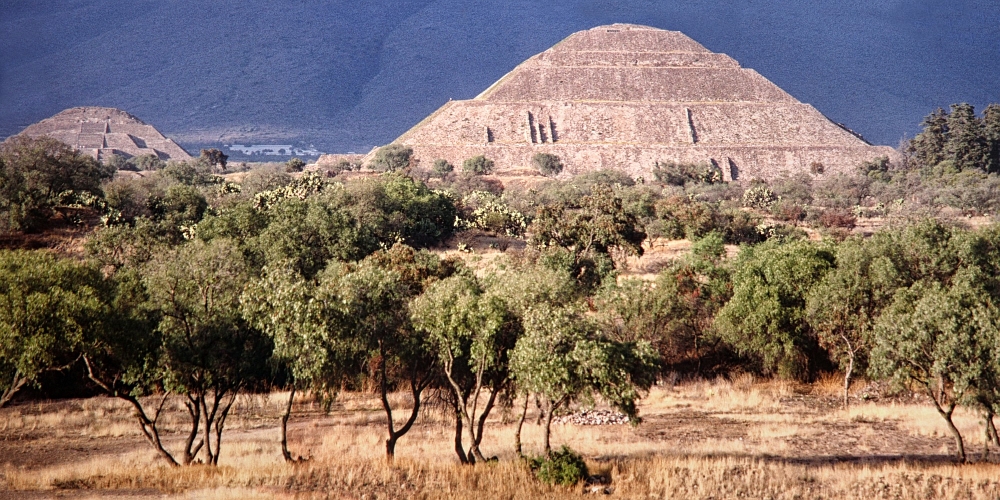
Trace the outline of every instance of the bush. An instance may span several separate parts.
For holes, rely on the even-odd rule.
[[[563,170],[564,166],[560,158],[555,155],[544,153],[537,153],[532,159],[532,163],[544,176],[557,176]]]
[[[659,182],[670,185],[681,186],[691,183],[715,184],[723,182],[722,171],[716,164],[701,164],[661,163],[657,162],[654,167],[653,172],[654,178]]]
[[[463,164],[463,170],[464,172],[476,175],[487,175],[491,173],[494,167],[494,162],[486,158],[482,155],[479,155],[465,160]]]
[[[743,204],[745,207],[752,208],[764,209],[768,208],[777,201],[777,197],[773,193],[767,186],[761,184],[753,186],[745,191],[743,197]]]
[[[824,210],[819,216],[819,222],[823,227],[830,228],[840,228],[851,229],[855,227],[856,223],[856,217],[852,214],[844,210]]]
[[[445,182],[443,187],[454,194],[458,198],[460,198],[477,191],[486,191],[498,196],[504,193],[504,186],[502,182],[494,178],[487,178],[477,175],[463,172],[463,173]]]
[[[20,136],[16,136],[0,144],[0,232],[11,230],[30,230],[52,215],[52,209],[59,204],[65,192],[89,193],[96,196],[101,196],[101,182],[114,177],[114,168],[104,165],[57,140],[45,137],[36,139]]]
[[[129,159],[127,163],[133,167],[128,169],[126,170],[148,171],[152,171],[161,169],[165,167],[166,163],[155,154],[147,154],[143,155],[135,156]]]
[[[781,200],[773,205],[771,208],[771,212],[774,217],[780,221],[797,223],[805,220],[806,216],[806,210],[804,206],[798,203],[785,200]]]
[[[397,144],[390,144],[379,149],[369,166],[374,170],[384,172],[391,172],[409,167],[411,163],[413,152],[412,148]]]
[[[289,173],[296,172],[302,172],[306,165],[304,161],[296,157],[294,157],[286,162],[285,167],[285,171]]]
[[[523,214],[512,208],[497,196],[489,192],[483,191],[476,191],[464,197],[462,201],[463,214],[461,224],[462,226],[491,232],[498,236],[518,237],[523,235],[527,226],[527,219]]]
[[[442,159],[439,159],[434,161],[432,169],[433,174],[439,177],[443,178],[454,170],[454,166],[446,160]]]
[[[532,459],[530,464],[538,479],[547,484],[566,486],[573,486],[588,476],[588,469],[581,455],[577,454],[567,447],[563,445],[560,450],[552,452],[550,457],[539,457]]]

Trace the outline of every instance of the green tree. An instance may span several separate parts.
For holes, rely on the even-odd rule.
[[[205,197],[199,190],[192,186],[180,184],[168,186],[165,195],[161,198],[150,200],[149,204],[154,220],[163,221],[168,227],[179,228],[183,226],[196,224],[201,220],[208,208],[208,203]]]
[[[957,405],[974,403],[983,382],[988,380],[989,349],[995,347],[997,339],[995,327],[998,312],[990,305],[979,299],[980,293],[973,284],[961,278],[949,289],[936,282],[921,282],[897,293],[892,304],[879,319],[875,328],[875,345],[871,353],[873,374],[886,377],[899,384],[914,383],[923,388],[946,423],[955,441],[957,455],[964,461],[966,454],[962,435],[953,422],[953,413]]]
[[[255,241],[258,248],[265,261],[273,266],[286,261],[294,271],[306,278],[311,278],[327,265],[328,260],[352,261],[362,258],[377,249],[377,242],[371,238],[367,238],[352,214],[321,198],[314,197],[303,201],[293,198],[287,199],[271,207],[267,212],[268,223]]]
[[[526,311],[524,322],[525,331],[511,354],[511,368],[520,390],[532,393],[545,404],[546,417],[543,442],[546,456],[551,456],[551,422],[556,411],[575,401],[599,396],[624,413],[634,422],[638,422],[636,400],[652,385],[658,372],[658,357],[648,342],[624,343],[611,341],[598,334],[596,326],[574,309],[541,304]]]
[[[227,166],[228,156],[216,148],[209,149],[202,149],[200,152],[200,156],[199,160],[212,167],[219,167],[221,171],[225,171]]]
[[[330,404],[339,387],[354,375],[352,363],[357,355],[357,346],[337,328],[344,322],[332,299],[336,299],[336,290],[331,289],[328,282],[302,278],[298,273],[278,267],[267,267],[260,279],[253,281],[243,294],[241,300],[242,315],[254,326],[270,337],[274,344],[273,356],[278,365],[287,366],[289,397],[280,421],[281,450],[285,461],[294,462],[303,458],[293,459],[287,444],[287,425],[297,391],[310,391],[323,403]]]
[[[706,237],[694,243],[690,257],[675,262],[659,273],[654,283],[636,279],[621,280],[603,287],[595,301],[602,327],[612,340],[625,342],[648,341],[656,348],[665,363],[679,363],[694,358],[700,365],[701,353],[709,336],[715,316],[730,297],[729,273],[722,262],[725,252],[722,239],[716,232]]]
[[[443,178],[449,174],[454,171],[454,166],[446,160],[442,159],[438,159],[433,162],[432,172],[439,177]]]
[[[31,229],[52,215],[52,208],[60,204],[62,197],[73,192],[83,192],[101,196],[101,182],[114,176],[114,169],[99,163],[90,156],[84,155],[67,145],[52,138],[44,137],[35,139],[24,136],[15,136],[0,144],[0,231]]]
[[[947,120],[948,136],[944,149],[945,158],[952,160],[959,171],[976,169],[986,171],[988,166],[990,151],[981,123],[975,112],[974,107],[966,103],[952,105]]]
[[[491,232],[497,236],[519,237],[523,235],[527,227],[527,219],[523,214],[511,207],[501,198],[491,193],[484,191],[474,191],[462,199],[461,206],[462,219],[459,223],[465,227],[479,229]]]
[[[537,170],[544,175],[553,177],[560,174],[564,167],[564,166],[561,160],[558,156],[546,153],[536,153],[532,158],[532,163]]]
[[[467,159],[462,163],[462,169],[465,173],[475,175],[488,175],[493,172],[493,160],[491,160],[482,155],[478,155]]]
[[[485,423],[497,400],[510,387],[510,375],[507,356],[517,341],[520,326],[502,298],[485,292],[473,276],[457,275],[431,285],[411,306],[414,324],[418,331],[424,332],[431,351],[437,355],[440,367],[452,393],[456,418],[456,451],[462,464],[486,460],[479,448],[482,441]],[[465,454],[462,442],[462,424],[469,430],[469,452]],[[481,406],[481,400],[484,393],[488,400]]]
[[[152,171],[159,170],[165,167],[166,163],[155,154],[145,154],[132,157],[127,162],[132,165],[134,170],[143,171]]]
[[[217,183],[221,178],[212,174],[211,169],[211,165],[200,161],[170,161],[158,172],[165,178],[177,183],[184,184],[190,186],[203,186]]]
[[[369,166],[374,170],[382,172],[392,172],[409,168],[413,160],[413,152],[412,148],[399,144],[390,144],[379,149],[376,153]]]
[[[911,140],[907,147],[907,151],[922,167],[933,167],[945,159],[944,152],[948,131],[948,121],[947,112],[939,108],[923,119],[922,125],[923,131]]]
[[[366,231],[382,246],[390,247],[398,241],[411,246],[420,248],[432,246],[448,238],[453,233],[457,212],[454,201],[445,194],[431,190],[423,183],[401,174],[396,173],[367,179],[360,179],[347,185],[344,193],[345,199],[339,202],[357,219],[360,228]]]
[[[828,247],[805,241],[796,241],[782,244],[769,241],[754,247],[744,247],[733,264],[733,296],[717,315],[715,326],[722,339],[742,354],[759,360],[764,370],[773,371],[786,378],[804,378],[809,374],[811,361],[816,352],[816,338],[806,318],[806,300],[811,288],[822,280],[834,263],[834,252]]]
[[[201,450],[205,451],[205,463],[217,465],[221,448],[222,435],[229,412],[240,390],[253,387],[268,376],[267,362],[273,348],[270,340],[243,320],[239,310],[239,298],[249,278],[248,269],[239,250],[229,240],[217,239],[207,243],[196,240],[157,255],[136,272],[141,274],[128,301],[137,312],[127,323],[151,326],[149,334],[139,327],[128,333],[137,341],[119,338],[113,330],[93,343],[93,359],[88,358],[91,378],[113,396],[124,399],[134,406],[143,433],[162,458],[172,465],[192,464]],[[159,417],[171,393],[182,398],[190,419],[190,427],[179,455],[169,452],[161,442],[162,424]],[[161,393],[158,401],[149,406],[138,396]],[[149,325],[143,317],[160,318],[155,324]],[[119,271],[126,277],[130,270]]]
[[[988,147],[988,164],[986,171],[990,173],[996,173],[1000,172],[1000,104],[991,104],[983,111],[982,122],[983,131]]]
[[[421,293],[426,285],[451,274],[455,270],[449,261],[440,261],[432,254],[417,251],[403,245],[395,245],[389,251],[378,251],[357,264],[334,264],[324,270],[319,279],[320,283],[328,292],[325,296],[335,309],[329,320],[335,322],[342,339],[350,339],[368,378],[378,384],[380,397],[387,419],[388,436],[385,442],[387,459],[393,458],[397,441],[410,430],[419,413],[423,393],[436,379],[435,355],[428,351],[426,342],[412,327],[408,310],[410,301]],[[413,407],[404,422],[398,428],[388,396],[393,389],[408,389],[413,399]]]
[[[463,171],[470,174],[477,175],[487,175],[493,172],[494,166],[494,162],[482,155],[478,155],[467,159],[463,162]]]
[[[80,345],[84,338],[103,326],[102,319],[108,308],[108,293],[102,276],[95,268],[65,259],[59,259],[45,251],[0,251],[0,407],[4,406],[25,385],[34,383],[42,372],[61,369],[73,363],[78,354]]]
[[[302,172],[306,165],[304,161],[296,157],[294,157],[286,162],[285,169],[286,172]]]
[[[105,158],[103,163],[108,167],[112,168],[116,171],[121,170],[134,170],[134,166],[128,163],[128,159],[123,155],[112,153]]]
[[[850,238],[836,247],[834,268],[809,292],[806,301],[806,312],[809,323],[816,333],[820,344],[844,372],[844,404],[848,404],[849,389],[855,370],[865,370],[872,340],[872,330],[880,314],[892,301],[896,290],[906,284],[891,256],[886,254],[896,244],[892,235],[882,232],[868,242],[859,238]]]
[[[625,209],[621,196],[611,187],[595,184],[591,193],[574,202],[564,202],[540,208],[530,228],[532,245],[539,248],[558,247],[566,251],[549,252],[550,261],[553,265],[564,266],[583,283],[592,287],[602,282],[614,270],[616,259],[619,263],[628,255],[642,256],[643,252],[642,243],[646,237],[637,217]]]

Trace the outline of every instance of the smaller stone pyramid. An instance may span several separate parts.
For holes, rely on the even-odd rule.
[[[152,126],[145,123],[127,112],[115,108],[95,107],[77,107],[66,110],[26,128],[19,135],[34,137],[48,136],[61,141],[100,161],[104,160],[113,154],[129,157],[151,154],[158,156],[162,160],[188,160],[193,157],[172,140],[166,137]]]
[[[726,181],[773,178],[784,174],[809,173],[820,175],[857,170],[861,162],[881,156],[895,157],[893,148],[874,146],[824,116],[812,106],[802,103],[752,69],[743,68],[730,56],[712,52],[680,32],[617,23],[575,33],[553,47],[527,60],[472,100],[450,101],[395,141],[413,148],[416,157],[427,164],[439,158],[457,164],[478,154],[494,160],[501,174],[531,168],[531,158],[540,151],[562,157],[566,176],[607,168],[625,171],[634,177],[650,178],[657,162],[712,163],[720,168]]]

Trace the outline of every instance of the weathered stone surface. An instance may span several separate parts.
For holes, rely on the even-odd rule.
[[[576,33],[548,50],[530,58],[472,100],[449,102],[395,141],[413,147],[416,157],[427,164],[440,157],[458,165],[465,159],[480,154],[494,160],[500,173],[529,169],[531,159],[538,151],[561,156],[566,166],[563,177],[608,167],[623,170],[637,177],[649,177],[656,162],[714,162],[722,168],[726,180],[768,179],[787,173],[810,172],[811,164],[823,163],[823,175],[855,169],[861,162],[881,156],[895,157],[893,148],[873,146],[824,116],[810,105],[801,103],[755,71],[743,68],[729,56],[713,53],[681,33],[631,25],[610,25]]]
[[[128,157],[150,154],[156,155],[163,160],[188,160],[192,157],[175,142],[164,136],[153,127],[124,111],[112,108],[96,107],[79,107],[66,110],[56,115],[28,127],[19,134],[34,137],[48,136],[59,140],[99,160],[103,160],[113,153]]]

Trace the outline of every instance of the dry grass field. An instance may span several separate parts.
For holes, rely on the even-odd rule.
[[[731,380],[697,380],[655,387],[640,407],[645,420],[638,427],[554,425],[554,444],[566,444],[584,455],[592,472],[610,477],[613,498],[909,499],[914,498],[1000,499],[1000,465],[980,459],[984,443],[976,416],[962,412],[956,419],[978,464],[955,465],[950,440],[940,417],[918,398],[863,400],[864,394],[879,395],[872,387],[858,387],[850,409],[839,405],[839,380],[834,378],[808,386],[738,376]],[[330,498],[564,498],[582,496],[584,487],[565,488],[540,485],[512,453],[513,416],[495,413],[482,448],[500,462],[460,467],[452,450],[451,420],[439,405],[429,404],[414,428],[399,443],[394,464],[384,461],[384,415],[374,395],[342,394],[327,415],[308,399],[298,402],[290,426],[290,449],[312,459],[299,465],[284,464],[279,453],[277,419],[285,393],[266,396],[242,396],[227,426],[219,467],[197,466],[170,468],[157,461],[124,403],[108,398],[20,404],[0,410],[0,498],[193,498],[197,499]],[[541,431],[530,415],[524,434],[529,452],[540,453]],[[170,413],[168,447],[180,443],[180,402]]]

